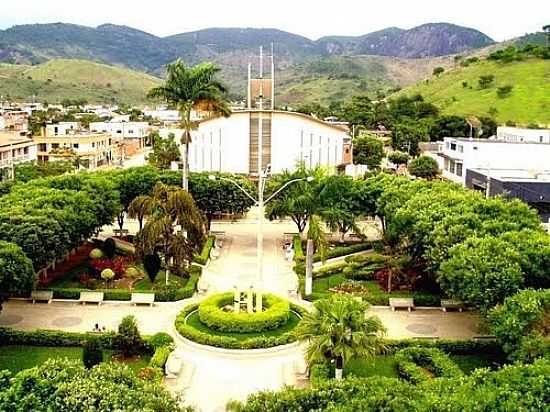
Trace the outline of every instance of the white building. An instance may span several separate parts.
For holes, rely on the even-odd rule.
[[[37,147],[33,140],[16,132],[0,132],[0,182],[4,177],[13,178],[13,167],[20,163],[38,160],[37,159]]]
[[[58,122],[60,123],[48,124],[46,126],[46,136],[63,136],[68,135],[74,133],[80,129],[80,123],[76,122]]]
[[[550,144],[550,129],[528,129],[512,127],[498,127],[496,136],[497,140],[503,140],[513,142],[523,142],[542,143],[546,143]]]
[[[550,144],[544,143],[518,142],[499,140],[456,138],[445,138],[440,155],[443,159],[443,176],[448,179],[465,185],[466,179],[466,171],[476,169],[490,170],[494,169],[515,170],[550,170]]]
[[[90,131],[93,133],[109,133],[116,142],[124,139],[144,139],[151,131],[150,125],[146,122],[122,122],[111,121],[107,122],[94,122],[90,123]]]
[[[347,128],[329,123],[304,114],[283,111],[267,110],[261,112],[263,119],[263,168],[270,163],[272,173],[279,173],[285,170],[293,170],[301,160],[309,168],[319,166],[335,167],[343,164],[345,146],[350,143]],[[202,121],[194,132],[189,154],[189,165],[191,171],[216,171],[252,175],[258,173],[258,162],[259,110],[254,110],[234,112],[229,118],[216,118]]]

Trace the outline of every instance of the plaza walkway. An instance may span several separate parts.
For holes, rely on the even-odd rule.
[[[123,302],[106,302],[100,306],[90,305],[82,306],[74,302],[55,301],[51,304],[31,304],[25,301],[8,301],[0,315],[0,325],[26,330],[41,329],[53,329],[78,332],[91,331],[96,323],[109,330],[116,330],[121,319],[128,314],[135,315],[143,335],[163,331],[173,334],[176,338],[178,355],[183,359],[185,367],[189,374],[189,379],[168,386],[170,390],[182,395],[186,403],[196,406],[198,411],[207,412],[224,411],[226,402],[231,399],[245,399],[247,395],[263,389],[276,390],[289,383],[288,370],[294,365],[303,364],[303,347],[297,345],[259,352],[223,351],[190,343],[177,336],[174,329],[174,321],[178,312],[196,298],[172,303],[158,303],[153,307],[135,307]],[[225,239],[220,257],[212,262],[204,272],[203,278],[210,286],[208,293],[230,290],[236,285],[245,289],[256,281],[256,226],[253,215],[248,219],[234,223],[214,223],[212,230],[225,232]],[[444,313],[437,310],[418,310],[411,312],[393,312],[388,308],[375,308],[369,310],[381,318],[388,331],[386,337],[391,338],[424,337],[455,338],[470,338],[477,334],[478,315],[471,313]],[[285,296],[296,284],[297,279],[285,257],[282,248],[284,233],[297,231],[292,223],[266,223],[264,227],[264,290]]]

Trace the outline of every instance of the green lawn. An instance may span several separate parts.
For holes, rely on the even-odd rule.
[[[54,359],[67,358],[73,360],[81,360],[82,356],[82,347],[47,347],[25,346],[13,345],[15,346],[0,346],[0,370],[7,369],[15,373],[19,371],[40,365],[49,359]],[[148,365],[151,356],[146,355],[137,360],[125,363],[136,373],[142,368]],[[110,360],[115,352],[107,349],[104,353],[104,360]]]
[[[293,312],[290,313],[289,321],[285,325],[273,330],[255,333],[230,333],[217,331],[208,327],[201,322],[199,318],[198,311],[195,311],[188,317],[187,322],[188,325],[202,332],[215,336],[231,337],[236,339],[242,341],[252,338],[261,337],[273,337],[282,335],[294,329],[300,321],[300,318]]]
[[[379,376],[399,378],[397,371],[397,364],[393,355],[379,355],[371,359],[354,359],[349,361],[345,366],[345,375],[353,375],[359,377]],[[478,354],[476,355],[450,355],[450,357],[459,367],[465,374],[470,374],[474,369],[488,367],[493,369],[501,365],[505,362],[498,356],[486,354]]]

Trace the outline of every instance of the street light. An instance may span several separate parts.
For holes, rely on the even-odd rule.
[[[237,187],[258,206],[258,219],[257,242],[257,261],[258,285],[256,299],[256,312],[262,312],[262,289],[261,291],[263,280],[263,228],[264,206],[291,184],[301,181],[313,182],[315,179],[312,175],[305,178],[301,178],[293,179],[287,182],[265,200],[264,199],[265,182],[266,182],[270,168],[269,164],[264,171],[260,174],[258,188],[259,186],[258,196],[257,200],[251,195],[238,183],[232,179],[220,176],[210,175],[207,177],[211,180],[224,180],[232,183]]]

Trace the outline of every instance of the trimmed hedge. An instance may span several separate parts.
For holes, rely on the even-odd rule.
[[[305,256],[302,245],[302,241],[300,235],[294,235],[293,238],[294,258],[295,262],[304,262],[305,260]]]
[[[208,326],[209,328],[223,332],[246,333],[266,331],[276,329],[288,322],[290,314],[290,306],[289,302],[274,295],[268,294],[264,295],[263,299],[263,303],[266,309],[260,313],[237,313],[224,311],[223,307],[227,305],[233,305],[234,297],[233,292],[229,292],[212,296],[202,301],[199,305],[199,317],[202,323]]]
[[[372,242],[363,242],[354,244],[342,246],[337,246],[331,249],[327,250],[325,258],[328,259],[344,256],[363,251],[372,249],[373,245]],[[294,235],[293,238],[294,255],[294,259],[296,263],[301,263],[305,262],[306,258],[303,247],[302,242],[300,235]],[[313,261],[317,262],[321,261],[321,256],[317,253],[313,255]]]
[[[402,378],[414,384],[417,384],[430,379],[429,373],[433,373],[434,377],[455,378],[464,375],[459,367],[450,359],[448,355],[436,348],[416,347],[410,347],[399,351],[395,354],[395,358],[399,374]]]
[[[186,284],[183,288],[167,287],[157,290],[140,290],[139,293],[155,293],[155,302],[168,302],[181,300],[191,298],[195,292],[197,284],[201,274],[202,270],[199,266],[192,265],[190,269],[190,276]],[[50,288],[46,287],[40,289],[53,291],[53,297],[56,299],[71,299],[78,300],[81,292],[86,291],[104,292],[104,300],[123,301],[130,301],[132,292],[125,289],[100,289],[92,290],[84,288]]]
[[[163,346],[156,349],[154,353],[149,362],[149,366],[153,368],[157,368],[163,371],[169,356],[173,349],[171,346]]]
[[[216,238],[215,236],[211,235],[210,235],[203,246],[202,250],[200,254],[196,254],[194,258],[194,263],[200,264],[201,265],[205,265],[208,261],[210,257],[211,250],[214,246]]]
[[[68,332],[48,330],[22,331],[9,328],[0,328],[0,346],[5,345],[18,345],[39,346],[62,347],[82,347],[90,340],[97,340],[103,349],[118,349],[118,346],[115,332],[93,333],[86,333]],[[144,344],[143,348],[146,353],[152,353],[152,348],[149,342],[148,338],[144,338]]]
[[[231,337],[217,336],[202,332],[186,324],[185,320],[187,316],[198,309],[199,304],[190,304],[177,316],[175,323],[176,330],[184,337],[190,340],[200,344],[222,348],[231,349],[253,349],[268,348],[288,344],[296,341],[296,337],[292,331],[276,337],[258,337],[241,340]],[[291,310],[302,315],[306,313],[306,309],[294,304],[290,303]]]

